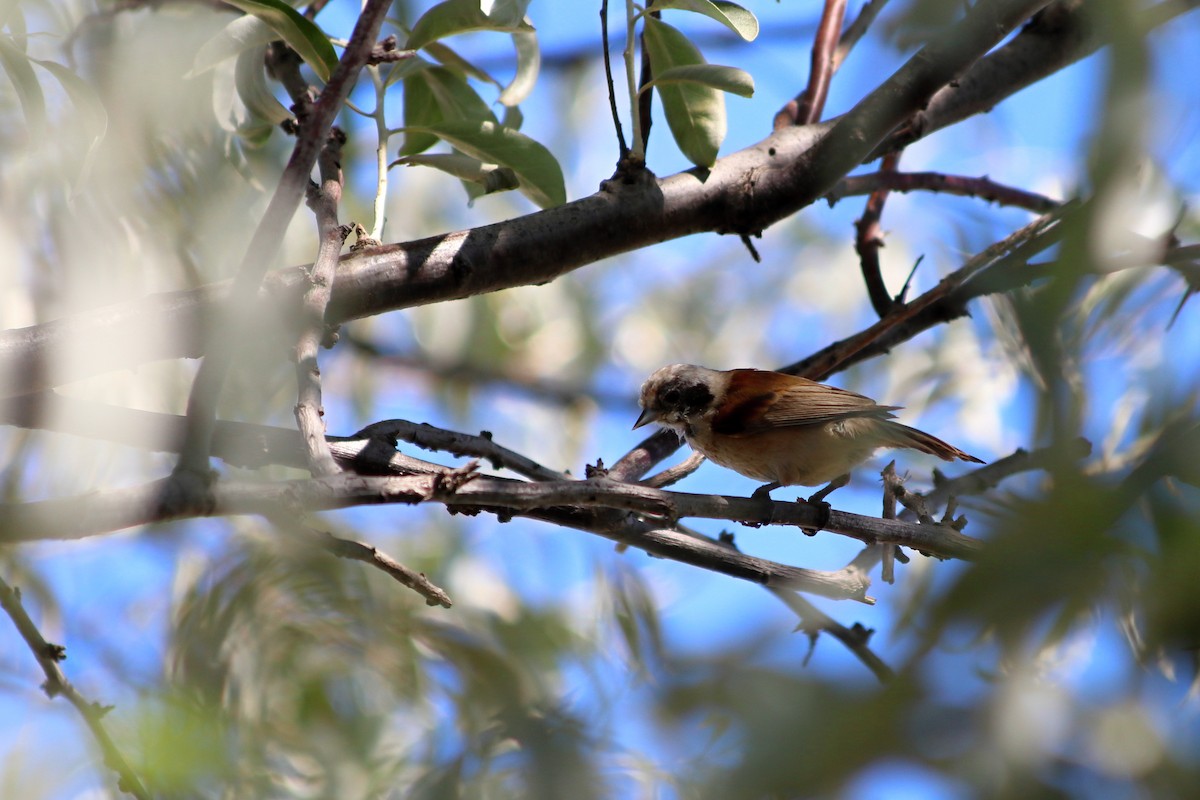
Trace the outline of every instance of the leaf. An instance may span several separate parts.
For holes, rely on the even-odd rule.
[[[507,107],[516,106],[530,94],[535,85],[540,68],[540,50],[536,34],[532,32],[520,32],[511,34],[517,55],[517,66],[513,80],[503,89],[497,101]]]
[[[41,138],[46,127],[46,114],[45,97],[29,57],[14,45],[8,37],[0,35],[0,62],[17,92],[26,121],[31,139]]]
[[[647,10],[653,11],[671,9],[687,10],[707,16],[723,24],[746,41],[753,41],[759,33],[759,24],[753,12],[734,3],[723,0],[655,0]]]
[[[246,15],[232,21],[200,47],[194,58],[192,67],[184,77],[190,79],[211,69],[228,59],[239,55],[248,49],[266,44],[278,38],[279,34],[262,20],[254,16]]]
[[[431,67],[417,74],[416,79],[425,81],[431,90],[444,120],[497,121],[488,104],[476,92],[465,79],[453,71],[444,67]]]
[[[639,91],[644,91],[652,86],[660,86],[670,83],[694,83],[704,85],[722,91],[752,98],[755,88],[753,77],[743,70],[732,67],[706,64],[697,64],[669,68],[657,75]]]
[[[403,88],[404,141],[398,153],[402,156],[413,155],[424,151],[435,145],[438,140],[437,136],[419,131],[444,120],[429,84],[418,73],[405,78]]]
[[[482,186],[485,194],[519,188],[520,182],[512,168],[487,163],[462,153],[449,153],[447,154],[431,154],[402,157],[393,162],[395,165],[418,166],[430,166],[462,180]]]
[[[485,71],[463,57],[452,48],[442,42],[435,42],[424,47],[427,53],[437,59],[440,63],[465,75],[499,87],[501,83]]]
[[[493,22],[501,24],[516,25],[525,19],[531,0],[479,0],[477,4],[481,7]]]
[[[480,0],[446,0],[429,9],[414,24],[405,48],[415,50],[445,37],[467,32],[485,30],[511,32],[528,32],[534,30],[524,19],[523,14],[517,17],[511,3],[496,3],[491,16],[482,9]]]
[[[78,113],[80,121],[72,126],[89,139],[76,182],[78,186],[89,174],[98,148],[107,133],[108,121],[108,113],[103,103],[90,84],[64,65],[47,60],[31,59],[34,63],[50,72],[61,85]]]
[[[539,206],[544,208],[564,203],[566,198],[564,180],[560,166],[548,149],[528,136],[490,121],[477,122],[467,121],[448,121],[415,130],[437,136],[465,153],[482,161],[510,168],[520,180],[519,190]]]
[[[714,163],[720,145],[726,134],[726,116],[723,93],[709,86],[693,82],[666,83],[659,90],[666,118],[674,139],[682,152],[693,164],[706,167]],[[703,57],[693,43],[680,31],[651,17],[645,17],[644,42],[651,61],[652,75],[668,74],[668,70],[705,64]]]
[[[291,112],[276,98],[267,85],[262,51],[256,49],[245,51],[239,55],[236,64],[235,82],[239,97],[249,111],[258,118],[267,122],[272,126],[276,125],[291,117]]]
[[[315,23],[309,20],[281,0],[221,0],[257,18],[272,28],[317,74],[326,83],[339,63],[334,49],[328,38]]]

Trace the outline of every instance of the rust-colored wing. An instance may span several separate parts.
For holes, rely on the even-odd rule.
[[[713,417],[712,426],[714,432],[732,436],[748,436],[781,427],[815,425],[858,417],[890,418],[897,406],[882,406],[862,395],[802,378],[769,371],[741,369],[731,371],[728,389],[722,400],[722,411]]]

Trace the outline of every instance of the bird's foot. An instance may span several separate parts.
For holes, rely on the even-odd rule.
[[[763,524],[773,524],[773,507],[770,492],[782,485],[778,483],[774,482],[762,485],[752,493],[751,499],[760,501],[767,507],[767,519]]]
[[[848,484],[850,476],[846,474],[836,478],[824,487],[807,498],[807,502],[812,505],[819,505],[821,509],[821,522],[817,528],[801,528],[806,535],[813,536],[820,530],[825,528],[829,522],[832,508],[825,498],[835,490]]]

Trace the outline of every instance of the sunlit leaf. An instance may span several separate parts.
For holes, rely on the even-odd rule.
[[[657,87],[672,83],[694,83],[746,97],[752,97],[755,89],[753,78],[743,70],[726,66],[705,64],[672,67],[656,75],[652,81],[642,88],[643,91],[652,86]]]
[[[564,178],[557,160],[544,146],[529,137],[514,130],[504,128],[494,122],[449,121],[416,130],[435,135],[467,154],[488,163],[493,163],[510,168],[520,180],[520,191],[541,207],[548,207],[561,204],[566,200]]]
[[[194,57],[192,68],[184,77],[194,77],[251,48],[264,45],[280,37],[273,28],[257,17],[248,15],[236,19],[202,45]]]
[[[507,6],[499,7],[494,17],[485,13],[478,0],[447,0],[430,8],[414,25],[405,48],[415,50],[448,36],[474,31],[530,32],[534,29],[521,17],[515,17]]]
[[[657,0],[650,5],[649,10],[677,9],[691,11],[707,16],[723,24],[746,41],[753,41],[759,33],[759,24],[753,12],[734,3],[723,0]]]
[[[497,86],[502,85],[492,75],[465,58],[454,49],[442,42],[435,42],[424,47],[425,51],[443,65],[456,70],[469,77],[473,77],[484,82]]]
[[[709,86],[692,82],[665,83],[659,90],[668,125],[677,144],[688,159],[697,166],[711,166],[726,133],[726,115],[723,93]],[[645,20],[644,38],[652,69],[652,75],[667,74],[669,70],[705,64],[703,56],[691,41],[677,29],[648,16]]]
[[[278,124],[291,117],[291,113],[275,96],[269,89],[260,53],[253,51],[246,51],[239,56],[237,63],[237,74],[236,83],[240,97],[247,107],[257,116],[273,124]]]
[[[521,32],[511,34],[517,55],[517,65],[516,72],[512,80],[504,89],[498,99],[499,103],[508,107],[516,106],[530,94],[536,83],[541,61],[540,50],[536,34],[532,32]]]
[[[281,0],[222,0],[227,3],[261,20],[273,29],[317,74],[324,81],[328,81],[338,63],[335,51],[328,38],[315,23],[305,17]]]
[[[449,153],[445,154],[428,154],[403,157],[394,162],[397,165],[432,167],[462,180],[482,187],[484,194],[510,190],[519,188],[520,182],[512,169],[495,164],[489,164],[462,153]]]

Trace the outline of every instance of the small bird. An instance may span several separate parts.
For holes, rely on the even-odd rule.
[[[818,503],[833,490],[848,483],[850,470],[871,456],[879,447],[908,448],[935,455],[946,461],[960,460],[978,463],[985,462],[929,434],[893,421],[895,406],[882,406],[864,395],[783,373],[752,369],[714,370],[695,365],[679,364],[659,368],[643,384],[640,395],[642,411],[633,429],[654,422],[672,429],[708,459],[753,479],[768,482],[753,493],[755,497],[767,497],[773,489],[788,485],[827,486],[808,499]]]

